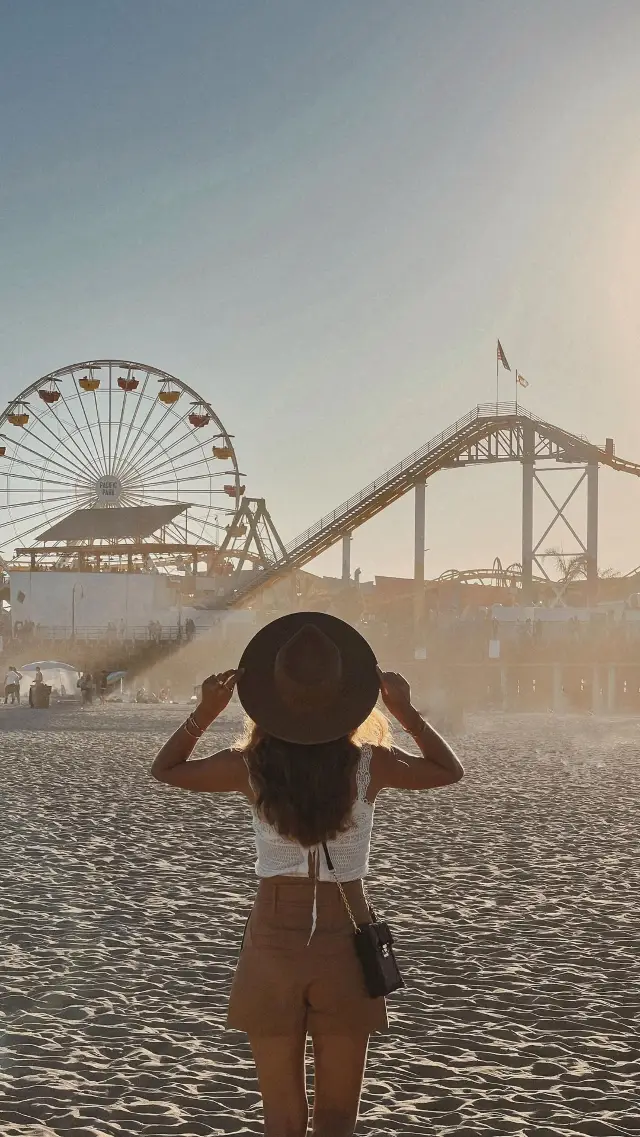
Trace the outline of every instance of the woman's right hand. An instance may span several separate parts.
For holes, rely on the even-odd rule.
[[[227,706],[232,697],[236,682],[242,672],[235,670],[230,670],[222,673],[212,675],[203,681],[201,697],[194,716],[196,722],[201,726],[205,727],[217,718]]]
[[[410,683],[400,674],[392,672],[382,672],[380,668],[377,668],[380,685],[381,697],[387,709],[401,724],[405,722],[412,711]]]

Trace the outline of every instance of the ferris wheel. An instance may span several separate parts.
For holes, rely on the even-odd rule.
[[[177,502],[189,507],[166,526],[165,541],[219,545],[223,530],[237,510],[244,491],[232,439],[208,401],[177,377],[145,364],[119,360],[95,360],[69,366],[45,375],[24,389],[0,415],[0,557],[12,558],[16,546],[28,546],[68,515],[79,509],[170,505]]]

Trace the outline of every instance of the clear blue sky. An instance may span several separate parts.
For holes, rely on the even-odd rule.
[[[530,382],[526,404],[548,419],[600,441],[612,434],[619,452],[639,460],[640,318],[640,3],[636,0],[398,0],[307,0],[0,0],[0,393],[3,403],[40,374],[83,358],[110,356],[147,361],[179,375],[209,398],[235,440],[250,494],[264,496],[286,540],[478,403],[495,397],[495,336]],[[444,473],[428,487],[428,572],[519,558],[519,468]],[[355,535],[353,557],[365,574],[412,572],[412,501],[405,500]],[[640,562],[636,523],[640,485],[609,473],[601,481],[601,561],[627,570]],[[338,572],[339,550],[315,567]],[[501,396],[513,396],[506,372]]]

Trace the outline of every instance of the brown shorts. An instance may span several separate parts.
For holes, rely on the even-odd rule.
[[[231,991],[226,1028],[246,1031],[249,1035],[280,1036],[301,1032],[344,1035],[387,1031],[388,1023],[385,997],[371,998],[368,994],[353,942],[353,930],[335,882],[317,882],[317,925],[309,946],[313,900],[313,879],[278,876],[260,880],[253,908],[246,927]],[[369,918],[360,880],[345,886],[356,920],[360,922]]]

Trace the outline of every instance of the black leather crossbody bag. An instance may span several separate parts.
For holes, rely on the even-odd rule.
[[[354,929],[354,939],[355,949],[361,964],[368,993],[373,998],[381,997],[405,986],[393,952],[393,938],[388,923],[378,919],[367,899],[367,904],[371,918],[371,923],[357,924],[341,883],[337,878],[326,843],[322,843],[328,867],[340,891],[342,899]]]

